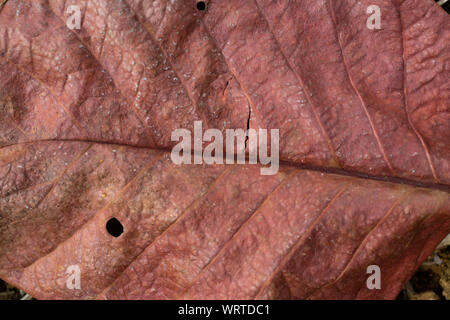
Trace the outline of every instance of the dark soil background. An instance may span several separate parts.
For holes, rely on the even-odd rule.
[[[18,289],[13,287],[1,280],[0,281],[0,300],[17,300],[22,298],[25,294],[24,292]]]
[[[399,295],[397,299],[406,300],[450,300],[450,235],[448,235],[438,247],[433,254],[429,256],[402,291]]]

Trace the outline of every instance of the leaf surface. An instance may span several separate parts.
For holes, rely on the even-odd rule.
[[[450,230],[450,207],[449,18],[432,0],[295,1],[253,0],[207,1],[207,11],[197,11],[194,0],[116,1],[9,0],[0,11],[0,277],[38,298],[190,299],[393,299],[420,264]],[[191,129],[198,119],[205,129],[250,128],[280,129],[280,168],[276,175],[261,176],[259,165],[174,165],[170,159],[171,133],[178,128]],[[383,13],[381,30],[366,29],[368,5],[378,5]],[[366,285],[369,265],[380,266],[382,289],[370,290]],[[81,289],[68,289],[66,268],[75,265],[81,268]],[[67,28],[71,4],[81,8],[81,30]],[[123,224],[124,233],[115,239],[104,226],[114,216]]]

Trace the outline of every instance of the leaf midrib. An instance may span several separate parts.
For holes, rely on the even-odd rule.
[[[387,183],[407,185],[420,188],[442,191],[450,194],[450,185],[446,184],[427,182],[392,176],[386,176],[374,175],[363,172],[327,167],[323,167],[310,164],[300,163],[296,163],[286,159],[280,158],[280,166],[289,167],[318,172],[326,174],[331,174],[350,177],[363,180],[373,180]],[[102,141],[85,139],[39,139],[41,140],[25,141],[0,147],[0,150],[7,148],[37,143],[50,143],[54,142],[73,143],[88,143],[130,148],[135,149],[155,150],[170,153],[172,149],[171,147],[161,147],[157,148],[124,143]],[[248,154],[246,154],[246,164],[248,164]],[[193,154],[194,150],[191,150],[191,154]]]

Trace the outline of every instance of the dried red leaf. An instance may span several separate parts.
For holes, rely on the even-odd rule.
[[[432,0],[294,1],[247,0],[208,1],[206,11],[198,11],[195,1],[72,1],[53,0],[29,1],[9,0],[0,11],[0,277],[38,298],[232,298],[308,298],[393,299],[418,266],[450,230],[450,190],[449,45],[449,17]],[[283,163],[277,175],[261,176],[258,165],[175,165],[170,161],[171,133],[176,128],[192,128],[194,120],[202,120],[204,128],[248,128],[280,129],[280,156]],[[382,10],[382,29],[366,29],[366,7],[377,4]],[[373,291],[366,287],[368,265],[381,267],[382,289]],[[78,5],[82,14],[81,30],[70,30],[66,24],[69,5]],[[79,265],[81,273],[81,290],[66,287],[68,266]],[[122,223],[125,232],[117,238],[110,235],[104,225],[114,216]]]

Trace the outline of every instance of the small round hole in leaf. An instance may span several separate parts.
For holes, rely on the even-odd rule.
[[[206,3],[203,1],[198,1],[196,5],[198,10],[202,11],[206,10]]]
[[[114,237],[118,237],[122,234],[124,230],[123,226],[120,221],[115,218],[112,218],[107,221],[106,226],[107,232]]]

